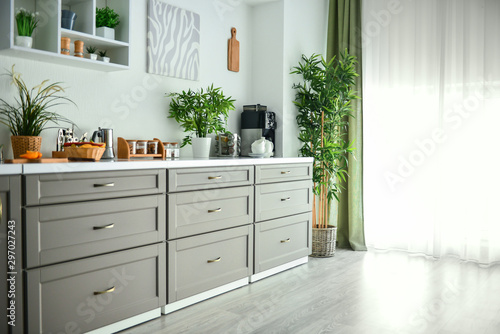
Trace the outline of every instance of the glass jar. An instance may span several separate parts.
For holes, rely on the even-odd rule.
[[[170,159],[171,158],[171,154],[172,150],[171,147],[171,143],[167,142],[162,143],[164,144],[165,152],[166,159]]]
[[[171,158],[179,158],[180,156],[180,147],[178,142],[172,142],[171,145],[172,152],[171,153]]]
[[[147,144],[149,142],[144,140],[144,141],[140,140],[142,141],[137,141],[136,148],[136,154],[147,154]]]
[[[137,142],[136,140],[128,140],[127,142],[129,146],[129,150],[130,154],[136,154],[136,150]]]
[[[150,154],[157,154],[158,150],[158,142],[154,141],[150,141],[149,143],[148,141],[148,146],[147,153]]]

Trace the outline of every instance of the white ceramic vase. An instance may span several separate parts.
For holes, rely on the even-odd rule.
[[[29,36],[16,36],[15,39],[15,45],[18,46],[29,48],[32,48],[33,39]]]
[[[196,158],[209,158],[211,145],[211,139],[213,139],[209,137],[203,138],[197,138],[197,137],[191,139],[192,145],[193,157]]]
[[[101,57],[103,62],[108,63],[110,62],[110,58],[108,57]]]
[[[101,37],[114,40],[115,38],[115,29],[107,27],[100,27],[96,29],[96,35]]]

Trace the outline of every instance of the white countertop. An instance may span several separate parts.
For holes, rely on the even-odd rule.
[[[194,167],[207,167],[249,165],[282,164],[289,163],[309,163],[314,162],[312,158],[295,157],[283,158],[248,158],[244,157],[234,158],[220,158],[214,157],[206,159],[183,158],[174,160],[148,160],[144,159],[128,160],[118,160],[112,161],[106,160],[102,160],[98,162],[80,162],[58,163],[41,163],[19,164],[15,165],[11,164],[0,164],[0,175],[17,174],[32,174],[55,173],[77,172],[98,171],[128,170],[135,169],[181,168]]]

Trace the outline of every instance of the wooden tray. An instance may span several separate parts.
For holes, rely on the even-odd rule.
[[[161,140],[156,138],[148,141],[154,141],[158,142],[158,154],[130,154],[130,151],[128,143],[124,138],[118,136],[117,141],[118,147],[117,151],[117,155],[119,159],[128,159],[136,157],[139,158],[153,158],[151,159],[158,158],[164,160],[166,159],[166,151],[164,146]]]
[[[67,163],[69,159],[65,158],[48,158],[32,159],[18,158],[16,159],[7,159],[3,162],[8,163],[17,164],[36,163]]]

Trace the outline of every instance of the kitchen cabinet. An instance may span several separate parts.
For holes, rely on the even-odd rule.
[[[0,176],[0,200],[2,213],[0,223],[0,270],[1,274],[0,283],[0,301],[2,310],[6,310],[6,316],[0,317],[0,333],[23,333],[23,321],[24,317],[23,310],[23,298],[22,251],[23,242],[22,237],[21,204],[21,175],[16,175],[12,176],[8,175]]]
[[[88,69],[93,69],[103,71],[114,71],[125,70],[129,68],[130,50],[129,40],[130,36],[130,0],[3,0],[0,5],[0,52],[7,55]],[[24,8],[32,12],[38,12],[40,21],[33,35],[33,48],[17,47],[14,42],[17,35],[17,27],[15,19],[16,9]],[[96,35],[95,18],[96,7],[102,8],[107,5],[120,15],[120,23],[115,29],[115,40],[107,39]],[[84,42],[84,52],[87,45],[96,46],[99,50],[106,50],[111,62],[107,63],[73,56],[73,43],[76,39]],[[61,9],[71,10],[77,14],[73,31],[61,27]],[[69,56],[60,53],[61,45],[61,37],[69,37],[71,41],[71,50]]]

